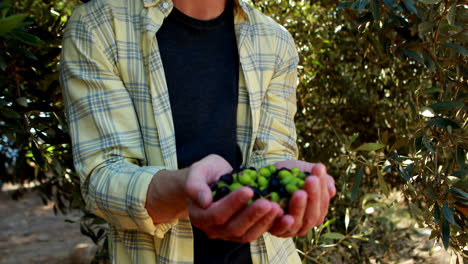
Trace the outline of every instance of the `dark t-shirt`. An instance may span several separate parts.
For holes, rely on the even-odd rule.
[[[218,154],[228,161],[234,169],[239,167],[241,162],[237,157],[236,138],[239,59],[238,56],[234,28],[232,5],[229,0],[225,10],[218,18],[210,20],[198,20],[187,16],[175,8],[166,19],[157,34],[157,38],[166,78],[174,123],[177,155],[179,168],[184,168],[210,154]],[[215,239],[208,239],[202,231],[194,227],[194,263],[251,263],[249,244],[243,244]]]

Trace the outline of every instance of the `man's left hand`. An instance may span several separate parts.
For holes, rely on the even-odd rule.
[[[299,168],[302,172],[310,172],[311,174],[305,180],[304,189],[296,191],[291,198],[289,206],[288,213],[275,221],[274,225],[270,228],[269,233],[278,237],[282,237],[305,236],[310,229],[323,223],[328,211],[330,199],[334,197],[336,193],[335,183],[333,178],[328,174],[324,165],[320,163],[310,163],[302,161],[291,160],[274,163],[275,168],[286,168],[290,169],[295,167]]]

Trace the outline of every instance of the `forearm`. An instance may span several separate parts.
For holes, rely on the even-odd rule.
[[[188,207],[187,198],[184,189],[186,179],[189,169],[185,169],[172,171],[163,170],[155,174],[148,188],[145,207],[153,220],[154,224],[166,223],[188,216]]]

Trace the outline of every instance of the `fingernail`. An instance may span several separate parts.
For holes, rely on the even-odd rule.
[[[199,192],[198,197],[198,203],[202,208],[206,208],[207,207],[209,202],[209,198],[205,192]]]

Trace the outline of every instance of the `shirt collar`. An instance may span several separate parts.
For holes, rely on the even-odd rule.
[[[142,0],[145,8],[151,7],[158,6],[164,11],[168,13],[172,10],[173,6],[172,0]],[[241,7],[236,10],[241,12],[240,16],[248,20],[248,10],[247,3],[243,0],[238,0],[240,6]]]

